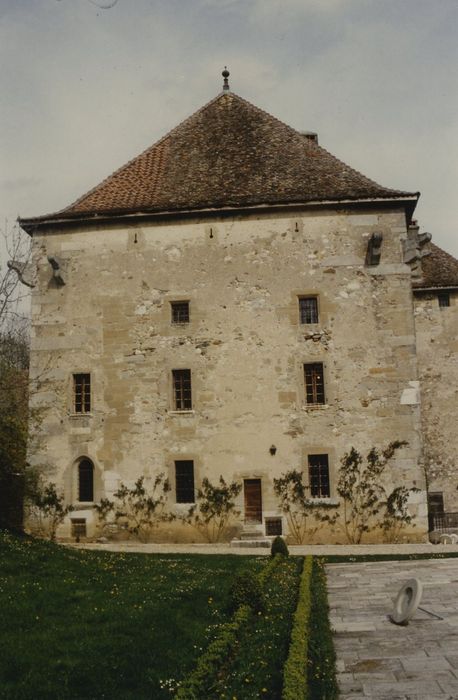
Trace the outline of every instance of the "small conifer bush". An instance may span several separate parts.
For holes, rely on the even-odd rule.
[[[271,545],[271,555],[272,557],[278,554],[284,556],[288,556],[289,552],[288,547],[284,539],[280,536],[276,536]]]

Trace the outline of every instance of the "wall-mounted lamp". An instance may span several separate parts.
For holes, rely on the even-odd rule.
[[[269,449],[270,454],[273,456],[276,454],[277,450],[276,446],[275,445],[271,445],[271,447]]]

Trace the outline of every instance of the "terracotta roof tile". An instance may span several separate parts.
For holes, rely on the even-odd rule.
[[[223,92],[183,122],[152,146],[111,175],[104,181],[61,212],[26,222],[102,215],[186,210],[324,201],[413,197],[412,193],[402,192],[382,187],[337,159],[320,146],[297,131],[233,93]]]
[[[422,273],[422,279],[413,285],[415,289],[441,288],[448,287],[458,287],[458,260],[446,252],[436,245],[431,243],[430,245],[431,253],[421,259]]]

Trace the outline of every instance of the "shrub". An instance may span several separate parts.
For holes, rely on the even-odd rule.
[[[289,551],[287,545],[284,539],[280,536],[276,536],[271,545],[271,556],[275,556],[277,554],[284,556],[289,556]]]
[[[230,597],[229,609],[233,612],[243,605],[248,605],[254,612],[262,612],[265,606],[265,602],[262,587],[258,577],[251,571],[245,571],[238,574],[231,586],[229,595]]]
[[[287,660],[284,667],[284,676],[282,700],[300,700],[308,698],[308,687],[307,668],[309,633],[309,624],[311,604],[311,598],[310,585],[312,569],[312,556],[307,556],[304,561],[304,565],[300,583],[298,603],[294,617],[290,646]]]
[[[41,480],[37,480],[34,486],[34,490],[29,496],[29,516],[36,524],[38,532],[42,535],[48,536],[51,541],[55,540],[57,528],[63,521],[67,514],[73,510],[72,505],[64,505],[64,498],[63,494],[57,492],[56,485],[53,483],[44,484]]]

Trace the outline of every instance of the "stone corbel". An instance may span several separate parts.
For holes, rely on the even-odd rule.
[[[381,256],[381,250],[383,239],[383,234],[380,232],[373,232],[370,237],[368,241],[367,247],[366,258],[365,262],[367,266],[374,266],[379,265]]]
[[[66,266],[64,261],[60,257],[56,256],[47,256],[48,261],[51,265],[53,272],[53,278],[58,286],[62,286],[66,284],[65,279]]]

